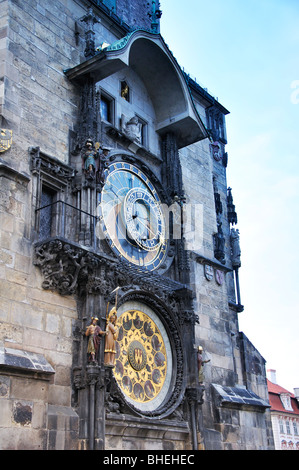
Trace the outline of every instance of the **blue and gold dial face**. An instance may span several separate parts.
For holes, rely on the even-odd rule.
[[[167,246],[165,224],[161,203],[156,189],[143,172],[133,165],[122,162],[118,162],[110,165],[108,169],[104,186],[100,195],[99,206],[99,214],[103,232],[113,250],[133,264],[151,270],[156,269],[162,262],[165,256]]]

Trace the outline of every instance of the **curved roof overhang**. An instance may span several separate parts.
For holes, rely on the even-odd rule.
[[[129,34],[119,41],[107,47],[90,59],[71,69],[65,71],[67,77],[74,82],[84,83],[88,74],[97,82],[115,73],[128,67],[135,71],[142,80],[152,101],[156,115],[156,131],[162,136],[169,132],[176,133],[179,149],[208,137],[207,131],[196,109],[189,89],[184,76],[180,67],[160,35],[138,30]]]

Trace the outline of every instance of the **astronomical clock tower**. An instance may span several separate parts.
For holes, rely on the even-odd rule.
[[[26,282],[16,296],[7,290],[3,294],[12,314],[4,320],[1,372],[6,410],[27,409],[27,423],[21,422],[23,413],[14,414],[14,425],[2,424],[2,448],[9,448],[7,436],[17,428],[19,448],[111,450],[155,449],[160,450],[189,450],[270,447],[270,433],[264,360],[238,327],[238,316],[242,311],[238,271],[241,265],[237,218],[231,190],[226,181],[227,164],[225,117],[229,112],[204,89],[184,73],[160,33],[161,10],[159,2],[115,0],[71,1],[36,2],[36,8],[27,0],[20,5],[6,0],[9,30],[13,33],[16,22],[25,22],[26,28],[35,32],[30,49],[28,43],[15,40],[18,30],[9,36],[7,57],[13,57],[23,87],[16,86],[13,75],[7,77],[2,119],[3,135],[9,135],[10,143],[2,150],[1,175],[26,195],[18,203],[25,205],[17,232],[11,229],[12,246],[27,246],[22,259],[18,251],[6,259],[7,284],[12,282],[12,259],[26,264]],[[9,106],[11,88],[20,94],[19,104],[28,120],[21,121],[16,106]],[[16,380],[24,384],[24,394],[12,395]],[[42,406],[38,386],[46,383]],[[38,421],[43,432],[36,438],[35,431]],[[252,416],[259,417],[252,429]],[[22,279],[15,274],[16,284]]]

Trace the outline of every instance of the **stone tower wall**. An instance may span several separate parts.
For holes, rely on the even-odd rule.
[[[86,384],[79,381],[74,392],[74,365],[84,333],[79,313],[85,318],[99,305],[103,309],[104,301],[98,293],[85,302],[73,291],[63,292],[64,284],[49,290],[51,273],[45,268],[42,275],[38,265],[50,260],[53,252],[40,249],[40,258],[36,260],[34,245],[38,240],[37,220],[43,184],[48,185],[65,202],[78,202],[78,207],[90,209],[88,197],[81,201],[79,190],[69,182],[74,180],[73,169],[81,171],[81,162],[73,151],[80,110],[80,88],[66,77],[65,71],[85,62],[86,26],[81,20],[92,4],[99,20],[94,26],[95,48],[103,42],[112,44],[136,27],[150,30],[149,6],[146,0],[135,1],[117,0],[115,12],[119,19],[115,19],[97,2],[69,1],[1,0],[0,5],[0,109],[1,127],[12,131],[12,146],[0,155],[0,367],[0,406],[2,411],[0,422],[0,449],[60,449],[87,448],[87,439],[80,441],[79,436],[88,434],[86,429],[89,412],[86,405],[81,419],[77,412],[80,407],[78,396],[88,403]],[[238,328],[238,318],[229,238],[230,225],[227,219],[227,196],[226,165],[213,159],[208,138],[178,151],[186,204],[198,209],[195,220],[191,214],[191,225],[196,226],[200,235],[186,253],[172,264],[169,275],[175,278],[188,277],[194,293],[193,307],[182,311],[178,321],[186,325],[193,313],[198,319],[190,348],[203,347],[206,360],[204,403],[199,406],[198,419],[200,431],[199,446],[210,449],[271,448],[271,436],[268,418],[264,360]],[[108,135],[103,125],[101,137],[113,148],[114,156],[121,150],[124,140],[115,138],[122,112],[135,112],[148,121],[148,145],[142,157],[157,182],[161,175],[161,155],[158,135],[155,131],[155,110],[144,84],[133,69],[126,72],[135,95],[132,106],[119,98],[119,82],[125,72],[121,71],[101,81],[100,86],[116,100],[114,130]],[[155,433],[151,434],[149,418],[145,441],[139,438],[138,447],[157,446],[162,449],[190,448],[189,423],[179,419],[171,429],[168,422],[156,419]],[[107,445],[112,449],[115,443],[114,432],[118,428],[117,446],[131,448],[136,442],[136,430],[142,429],[142,419],[128,418],[111,413],[107,429]],[[215,180],[223,207],[222,224],[225,241],[225,264],[215,258],[214,236],[217,231],[217,216],[215,208]],[[209,103],[196,96],[196,105],[205,126],[210,127],[205,111]],[[177,416],[186,411],[187,401],[186,396]],[[229,407],[229,398],[234,394],[235,403]],[[208,277],[205,271],[207,264],[213,277]],[[133,154],[125,150],[124,155],[132,159]],[[85,196],[92,188],[84,186]],[[67,253],[69,248],[66,242],[62,247]],[[106,273],[108,285],[112,273]],[[72,259],[75,265],[80,253]],[[258,395],[255,404],[252,393]],[[111,251],[103,253],[109,258]]]

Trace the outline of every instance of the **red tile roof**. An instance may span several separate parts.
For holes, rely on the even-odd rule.
[[[286,393],[290,394],[290,396],[294,397],[294,395],[290,392],[277,384],[275,384],[271,382],[267,379],[268,391],[272,393],[278,393],[278,394],[282,393]]]
[[[269,401],[271,406],[270,410],[274,411],[278,411],[283,413],[294,414],[299,415],[299,406],[297,401],[295,398],[294,394],[292,393],[280,386],[271,382],[267,379],[268,390],[269,394]],[[284,394],[282,393],[286,393],[290,395],[291,403],[293,410],[293,411],[286,410],[283,405],[280,399],[280,394]]]

